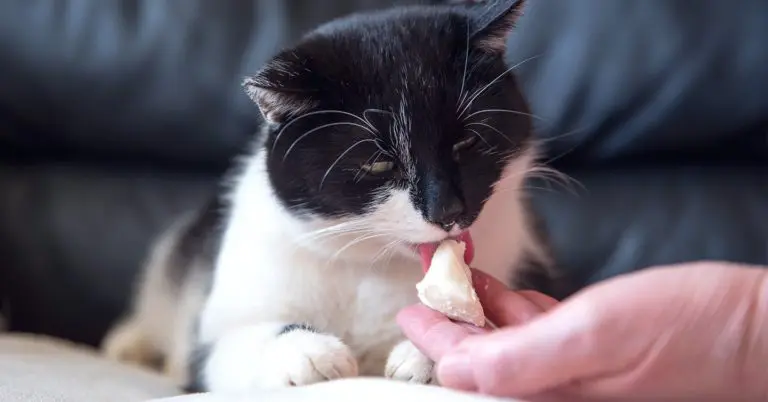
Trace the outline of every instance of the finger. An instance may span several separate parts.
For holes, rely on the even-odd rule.
[[[549,311],[560,303],[558,300],[547,295],[536,291],[530,290],[524,290],[516,292],[526,298],[541,309],[543,311]]]
[[[486,317],[499,327],[517,325],[530,320],[546,310],[539,305],[538,298],[536,302],[518,292],[510,291],[504,284],[492,277],[478,270],[472,269],[474,287],[484,309]]]
[[[438,361],[449,351],[463,340],[474,334],[483,333],[483,330],[472,326],[458,324],[453,322],[440,313],[421,305],[415,305],[404,308],[397,316],[397,321],[407,338],[428,357],[434,361]]]
[[[486,334],[469,337],[448,353],[444,354],[437,367],[438,378],[443,385],[464,390],[471,389],[492,395],[523,396],[535,394],[561,387],[576,379],[599,374],[596,370],[606,363],[594,361],[594,351],[595,339],[589,336],[594,318],[584,303],[571,303],[561,305],[524,325],[506,328]]]

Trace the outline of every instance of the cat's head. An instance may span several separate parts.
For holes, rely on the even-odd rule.
[[[245,89],[260,109],[268,125],[264,146],[269,176],[277,196],[288,210],[300,217],[360,222],[365,231],[412,244],[434,242],[459,234],[474,222],[508,164],[526,153],[531,143],[531,125],[526,104],[504,57],[506,41],[522,6],[522,1],[502,1],[490,6],[430,6],[401,8],[347,17],[325,24],[303,38],[297,45],[278,54],[257,74],[245,81]]]

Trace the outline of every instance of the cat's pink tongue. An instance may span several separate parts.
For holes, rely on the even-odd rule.
[[[437,249],[438,243],[424,243],[418,245],[419,254],[421,258],[422,268],[425,273],[427,272],[431,264],[432,259]],[[474,257],[474,248],[472,238],[469,231],[465,231],[454,239],[465,243],[466,247],[464,257],[465,262],[469,265]]]

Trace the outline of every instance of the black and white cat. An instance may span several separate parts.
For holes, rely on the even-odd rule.
[[[501,1],[486,5],[413,6],[350,16],[322,25],[273,59],[243,85],[266,119],[264,131],[231,177],[226,198],[212,202],[203,213],[183,219],[159,241],[147,265],[131,314],[108,335],[104,347],[107,354],[117,359],[144,362],[163,356],[165,372],[180,382],[196,382],[203,390],[226,391],[309,384],[334,378],[371,375],[424,383],[431,381],[433,363],[404,338],[394,320],[402,307],[417,302],[415,286],[423,274],[418,248],[451,237],[461,237],[475,250],[472,265],[508,282],[517,282],[524,265],[549,266],[549,256],[536,232],[522,192],[522,182],[533,168],[536,155],[526,103],[504,58],[506,40],[521,9],[523,1]]]

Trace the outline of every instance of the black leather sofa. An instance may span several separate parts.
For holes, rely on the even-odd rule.
[[[393,4],[386,0],[305,1],[301,0],[160,1],[152,0],[9,0],[0,2],[0,298],[15,330],[49,334],[91,344],[97,343],[107,327],[125,307],[133,278],[152,239],[177,213],[197,206],[214,188],[218,176],[256,130],[260,116],[240,88],[241,77],[253,72],[278,48],[317,23],[347,12]],[[721,2],[717,0],[532,0],[509,45],[511,64],[528,59],[517,70],[535,114],[544,119],[536,130],[547,150],[545,160],[582,183],[571,190],[554,184],[551,190],[534,190],[534,202],[550,231],[557,259],[576,289],[607,277],[653,265],[711,258],[768,265],[768,1]]]

